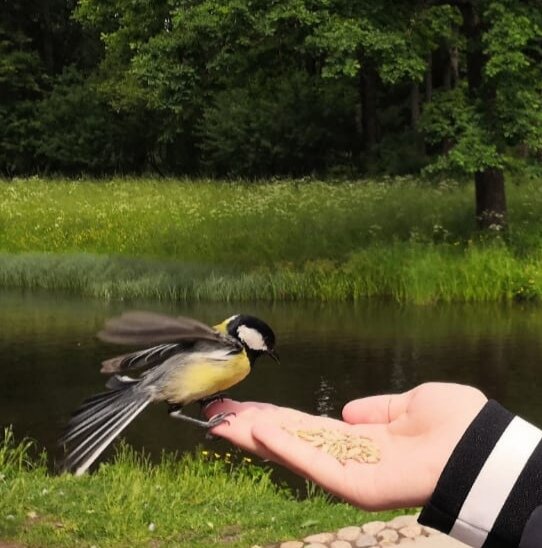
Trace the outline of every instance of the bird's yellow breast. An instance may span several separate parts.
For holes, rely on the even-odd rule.
[[[226,360],[203,359],[187,364],[172,374],[163,390],[163,395],[166,400],[172,403],[186,404],[209,396],[227,389],[244,379],[250,371],[250,365],[247,354],[243,351],[231,356]]]

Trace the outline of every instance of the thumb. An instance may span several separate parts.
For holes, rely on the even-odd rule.
[[[351,401],[344,406],[342,413],[344,421],[351,424],[387,424],[393,421],[406,410],[410,396],[408,392],[403,394],[389,394],[372,396]]]

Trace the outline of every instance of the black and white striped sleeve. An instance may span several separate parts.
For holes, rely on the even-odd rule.
[[[478,548],[527,548],[542,547],[542,509],[538,508],[542,505],[542,431],[519,417],[513,415],[491,399],[473,421],[454,450],[439,480],[429,503],[423,509],[418,522],[444,532],[468,545]]]

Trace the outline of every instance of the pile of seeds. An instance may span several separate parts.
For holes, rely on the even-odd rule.
[[[336,430],[320,429],[309,430],[286,430],[290,433],[318,448],[323,450],[338,460],[341,464],[345,464],[347,460],[354,460],[358,462],[369,463],[376,463],[380,461],[380,451],[377,445],[369,438],[349,434]]]

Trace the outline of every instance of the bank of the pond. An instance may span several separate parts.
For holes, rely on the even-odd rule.
[[[380,297],[415,303],[492,301],[537,299],[542,293],[542,187],[536,181],[509,185],[510,230],[505,238],[484,239],[475,233],[473,187],[452,182],[433,184],[413,180],[365,181],[335,184],[322,182],[236,183],[173,180],[47,181],[33,179],[0,183],[0,286],[5,287],[57,289],[94,297],[123,299],[148,298],[167,300],[352,300]]]
[[[481,302],[538,300],[542,295],[542,259],[536,256],[517,257],[506,246],[497,244],[459,248],[447,245],[398,243],[388,246],[374,246],[354,253],[344,262],[325,260],[307,262],[299,266],[285,264],[242,271],[180,263],[126,258],[117,256],[83,254],[25,253],[16,254],[0,253],[0,286],[6,288],[58,290],[93,298],[126,300],[137,299],[154,299],[164,301],[285,301],[289,300],[354,301],[371,298],[387,298],[403,303],[426,304],[440,302]]]
[[[165,456],[160,464],[153,466],[127,448],[120,451],[114,463],[101,466],[97,473],[78,478],[69,475],[55,476],[48,474],[41,460],[31,457],[26,443],[15,444],[9,431],[0,445],[0,541],[20,542],[27,546],[157,546],[161,545],[206,546],[226,544],[233,547],[243,547],[291,538],[301,538],[316,532],[377,519],[388,520],[402,512],[363,513],[345,504],[330,501],[324,494],[316,493],[303,500],[297,500],[291,492],[272,483],[269,472],[238,457],[233,465],[227,456],[210,454],[175,458]]]

